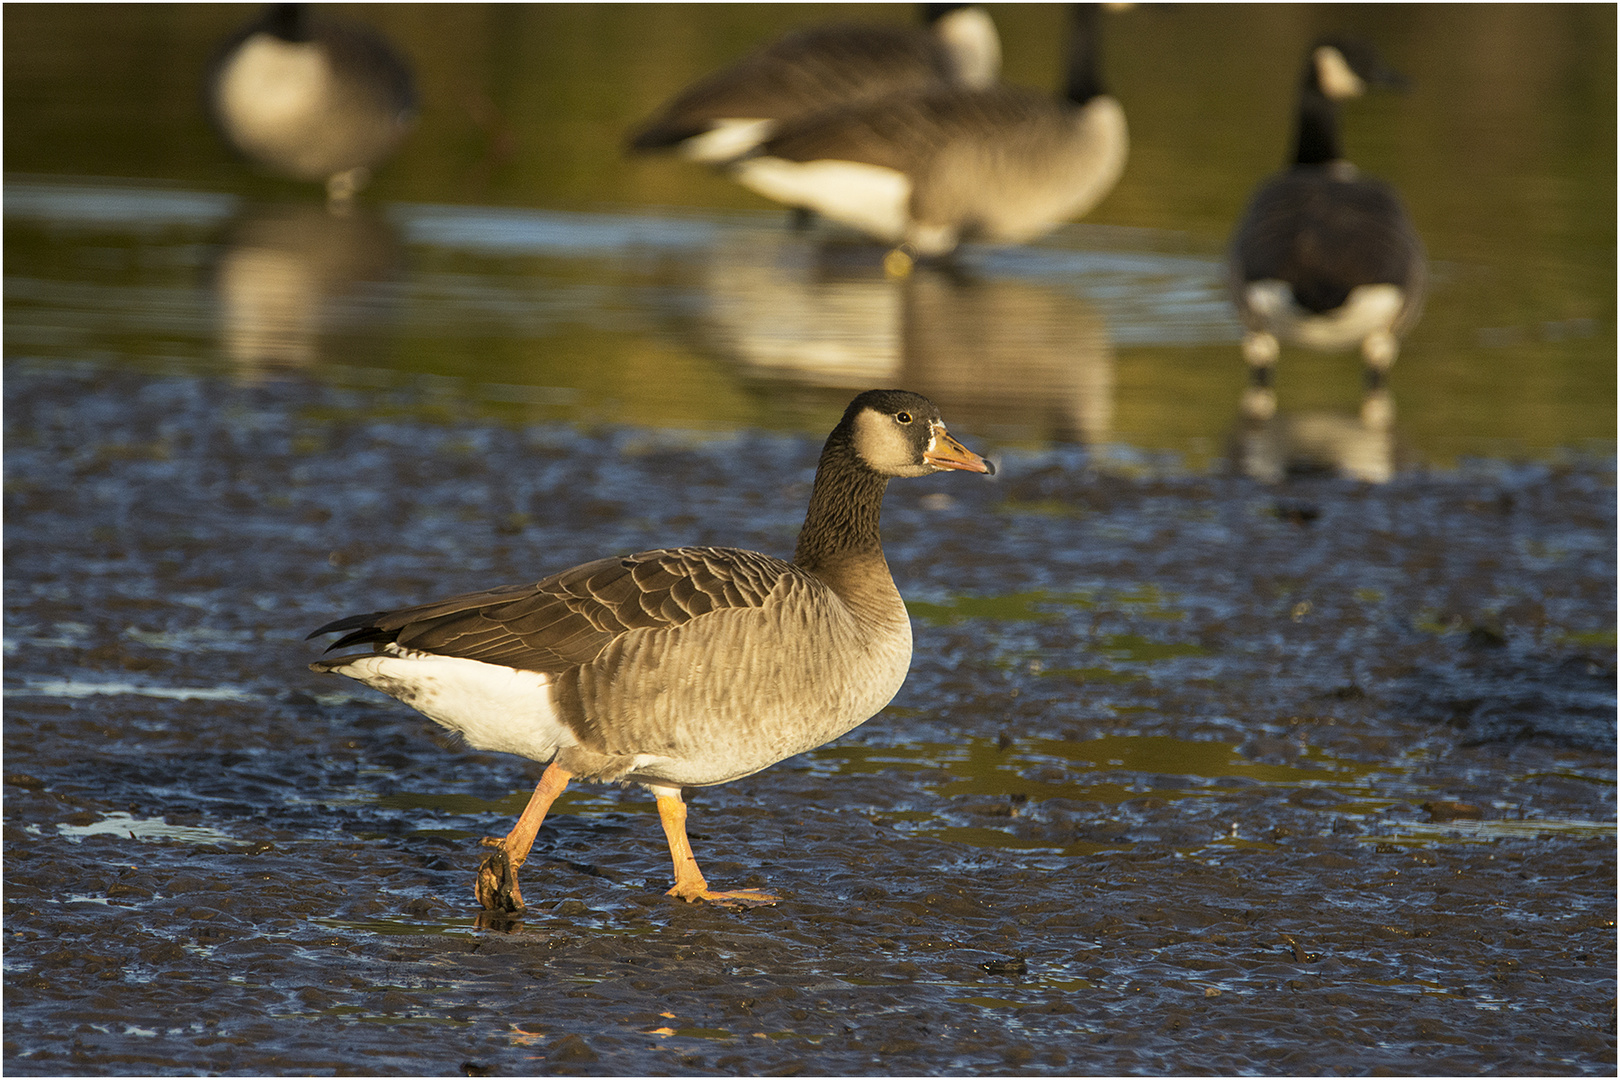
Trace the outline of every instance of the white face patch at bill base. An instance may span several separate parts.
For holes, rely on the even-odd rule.
[[[912,477],[927,475],[936,470],[920,461],[916,445],[908,435],[908,429],[892,416],[869,408],[860,412],[855,419],[853,440],[856,451],[873,470],[885,476]],[[921,417],[912,420],[913,425],[924,422]]]

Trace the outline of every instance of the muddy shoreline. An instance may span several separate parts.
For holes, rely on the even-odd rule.
[[[1615,1066],[1614,463],[1481,463],[1372,486],[1324,478],[1277,485],[1114,462],[1078,449],[1005,455],[997,482],[894,484],[885,511],[886,549],[917,629],[913,674],[891,708],[838,743],[693,798],[691,836],[711,882],[781,892],[781,906],[740,914],[664,898],[670,868],[649,796],[598,787],[569,792],[543,830],[523,886],[532,907],[519,919],[480,923],[470,893],[479,836],[506,831],[540,766],[458,747],[402,705],[307,673],[306,632],[332,616],[534,577],[601,554],[681,542],[791,551],[818,440],[516,425],[412,389],[340,390],[300,376],[249,382],[103,366],[8,364],[6,376],[5,1067],[10,1075],[243,1073],[890,1074],[1258,1073],[1611,1074]]]

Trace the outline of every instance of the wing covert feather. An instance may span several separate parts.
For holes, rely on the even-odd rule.
[[[804,573],[781,559],[738,549],[686,548],[663,549],[587,563],[530,585],[501,587],[373,617],[371,640],[392,641],[403,648],[552,673],[592,661],[617,637],[632,630],[665,630],[720,611],[763,606],[785,577],[799,577]]]
[[[862,103],[821,113],[792,125],[765,143],[765,153],[793,161],[846,160],[913,173],[926,168],[947,144],[960,139],[1014,153],[1022,142],[1041,140],[1064,131],[1066,112],[1049,96],[1011,86],[998,86],[987,89],[935,88],[891,96],[875,103]]]

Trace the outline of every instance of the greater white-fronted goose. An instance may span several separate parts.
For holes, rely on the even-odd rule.
[[[911,255],[938,256],[953,251],[961,241],[1024,242],[1090,210],[1112,190],[1123,171],[1129,146],[1124,110],[1102,87],[1099,72],[1099,12],[1096,5],[1076,5],[1071,15],[1064,97],[999,84],[983,89],[946,88],[897,94],[861,105],[824,112],[786,124],[756,152],[733,163],[730,174],[749,189],[787,205],[804,208],[860,230]]]
[[[681,789],[726,783],[826,743],[862,723],[889,702],[907,675],[911,653],[910,622],[881,550],[880,507],[888,480],[954,469],[990,473],[992,466],[949,436],[934,404],[918,394],[879,389],[856,396],[825,443],[792,563],[746,550],[704,547],[665,549],[590,562],[530,584],[503,587],[408,609],[340,618],[309,635],[343,632],[331,648],[370,644],[375,651],[315,662],[311,670],[344,674],[400,699],[480,749],[514,753],[549,763],[521,817],[479,869],[475,894],[486,909],[516,911],[523,906],[516,875],[550,806],[571,779],[642,784],[654,793],[672,854],[676,897],[749,905],[775,902],[772,895],[752,890],[711,892],[689,847]]]
[[[1253,195],[1234,236],[1229,257],[1229,287],[1246,332],[1241,349],[1251,371],[1251,393],[1259,400],[1244,405],[1253,414],[1274,403],[1269,383],[1281,340],[1325,352],[1360,347],[1370,388],[1376,388],[1397,357],[1400,339],[1418,320],[1425,291],[1426,263],[1423,245],[1396,191],[1387,183],[1361,174],[1341,153],[1337,102],[1362,95],[1370,85],[1401,85],[1369,44],[1329,39],[1313,47],[1304,67],[1293,165],[1262,184]]]
[[[416,99],[410,67],[381,35],[369,27],[325,15],[313,16],[304,4],[277,4],[238,31],[221,47],[208,75],[207,98],[216,127],[236,150],[268,170],[296,179],[325,183],[332,203],[343,204],[368,181],[371,169],[392,153],[413,125]]]
[[[749,151],[772,135],[781,122],[829,108],[887,96],[901,91],[939,85],[982,87],[993,84],[1000,71],[1000,44],[994,24],[982,7],[968,4],[926,4],[927,27],[839,25],[808,29],[785,36],[685,89],[630,138],[632,151],[674,150],[687,159],[713,164],[723,163]]]

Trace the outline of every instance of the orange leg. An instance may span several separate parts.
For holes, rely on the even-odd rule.
[[[517,879],[517,870],[523,865],[551,805],[567,786],[572,775],[553,762],[545,771],[527,805],[508,835],[502,839],[487,837],[480,842],[485,846],[496,848],[496,852],[485,859],[480,866],[474,890],[482,906],[487,910],[514,912],[522,910],[524,905]]]
[[[705,900],[726,905],[751,907],[771,905],[778,902],[778,896],[756,890],[710,891],[693,854],[686,831],[687,808],[679,795],[657,794],[657,805],[670,848],[674,869],[675,885],[666,893],[690,901]]]

